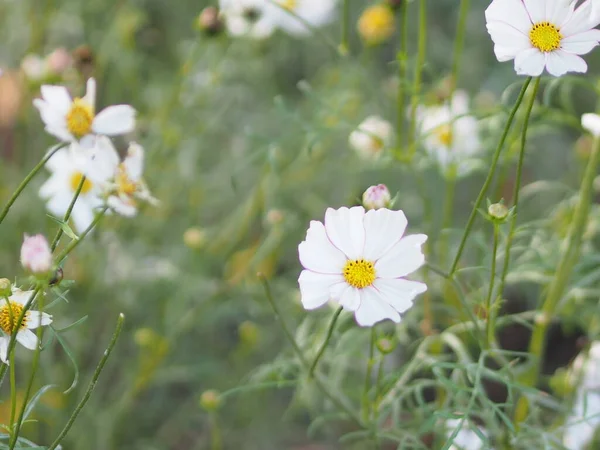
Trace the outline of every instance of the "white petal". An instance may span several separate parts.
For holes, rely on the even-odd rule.
[[[546,70],[552,75],[558,77],[570,72],[576,72],[585,73],[587,70],[587,63],[579,56],[559,50],[547,54]]]
[[[331,274],[341,274],[344,266],[347,260],[344,254],[334,246],[328,238],[323,223],[316,221],[311,221],[306,237],[305,241],[301,242],[298,248],[300,262],[304,268],[317,272]]]
[[[546,3],[553,0],[523,0],[527,11],[531,20],[533,24],[537,23],[542,22],[546,20]]]
[[[374,288],[378,290],[382,299],[391,305],[394,309],[400,313],[404,312],[412,306],[414,298],[427,290],[426,284],[420,282],[402,279],[401,278],[387,279],[378,278],[374,283]]]
[[[40,326],[44,326],[48,325],[52,323],[52,316],[46,313],[38,311],[28,311],[27,329],[34,329]]]
[[[143,147],[133,141],[129,146],[128,150],[127,155],[123,163],[125,167],[128,177],[133,181],[137,182],[141,180],[143,173],[144,156],[144,152]]]
[[[0,339],[0,360],[5,363],[9,365],[8,358],[8,349],[10,338],[7,336],[1,336]]]
[[[564,38],[561,42],[561,49],[567,52],[579,55],[587,54],[594,48],[597,46],[600,39],[600,30],[593,29]]]
[[[546,61],[545,55],[535,48],[531,48],[526,50],[525,50],[516,55],[514,64],[515,70],[518,75],[539,76],[543,72]]]
[[[64,86],[57,86],[45,85],[40,87],[41,93],[44,100],[55,110],[62,115],[66,115],[70,108],[72,103],[72,99],[67,90]]]
[[[560,33],[566,38],[581,32],[587,31],[597,26],[600,19],[596,20],[592,13],[592,7],[590,2],[584,2],[572,13],[569,19],[564,21],[564,23],[560,25]]]
[[[66,127],[60,126],[48,125],[45,127],[45,131],[59,139],[60,141],[67,142],[72,142],[76,140],[74,136],[68,131]]]
[[[78,198],[72,211],[71,217],[73,221],[75,230],[79,233],[83,232],[93,223],[94,217],[93,210],[80,198]]]
[[[118,197],[113,195],[108,198],[107,202],[108,206],[112,209],[118,214],[125,217],[132,217],[136,216],[137,212],[137,206],[128,199],[120,196]]]
[[[9,301],[15,302],[21,305],[25,305],[31,298],[34,293],[35,292],[31,290],[29,291],[23,291],[19,289],[14,289],[12,293],[9,297]]]
[[[498,60],[502,62],[514,59],[519,52],[531,47],[529,39],[526,35],[510,25],[503,22],[491,22],[487,24],[487,29],[495,44],[494,49],[495,54]]]
[[[30,350],[35,350],[38,344],[38,340],[36,334],[28,329],[24,329],[26,330],[21,330],[17,332],[16,339],[21,345]]]
[[[331,286],[330,292],[331,298],[339,302],[341,306],[345,309],[349,311],[356,311],[360,304],[361,298],[360,294],[360,290],[353,287],[349,285],[345,282]]]
[[[498,21],[507,23],[523,33],[528,33],[532,24],[531,20],[523,4],[522,0],[494,0],[486,10],[485,15],[487,24],[494,21]]]
[[[94,78],[90,78],[87,80],[86,87],[86,93],[83,99],[87,104],[91,106],[93,110],[95,110],[96,90],[96,82]]]
[[[343,207],[337,210],[328,207],[325,216],[325,227],[327,235],[330,241],[350,259],[354,260],[362,257],[365,239],[365,233],[363,221],[365,211],[363,207],[357,207],[349,208]]]
[[[67,113],[62,113],[47,102],[41,99],[34,99],[33,102],[34,105],[38,110],[44,123],[48,126],[59,127],[66,127],[66,119],[65,114]]]
[[[356,322],[361,326],[372,326],[378,322],[386,319],[390,319],[396,323],[400,322],[400,315],[387,303],[381,298],[376,290],[370,287],[361,290],[361,302],[359,307],[355,313]]]
[[[394,211],[382,208],[383,209],[372,210],[368,211],[364,217],[365,240],[364,253],[364,257],[370,261],[374,261],[378,259],[401,239],[407,226],[407,219],[402,211]]]
[[[574,9],[574,2],[570,1],[563,1],[559,0],[559,1],[546,2],[546,20],[560,29],[564,23],[571,19]]]
[[[596,137],[600,137],[600,115],[593,113],[587,113],[582,115],[581,123],[583,128],[589,132]]]
[[[298,280],[301,294],[301,301],[305,309],[310,310],[320,307],[330,299],[330,291],[333,285],[344,282],[342,275],[333,275],[316,273],[309,270],[303,270],[300,275]]]
[[[131,132],[135,127],[135,111],[130,105],[114,105],[106,108],[99,113],[94,119],[92,126],[94,132],[100,134],[111,136],[123,134]]]
[[[414,272],[424,264],[424,255],[421,249],[422,244],[427,240],[427,236],[422,234],[417,234],[404,237],[381,258],[376,262],[375,266],[377,278],[396,278],[405,276],[410,273]]]

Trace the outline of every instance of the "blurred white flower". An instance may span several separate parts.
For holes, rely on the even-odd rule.
[[[563,445],[570,450],[584,450],[594,436],[595,430],[600,424],[600,342],[594,342],[591,346],[588,355],[580,354],[573,363],[572,374],[578,387],[575,403],[571,415],[568,419],[563,438]]]
[[[488,31],[494,43],[494,49],[497,59],[502,62],[514,59],[515,72],[520,75],[539,76],[545,70],[553,76],[561,76],[568,72],[587,72],[587,64],[579,55],[587,54],[597,45],[600,38],[600,30],[594,29],[600,22],[600,15],[592,16],[592,0],[586,0],[576,8],[577,1],[555,0],[493,0],[485,12]]]
[[[587,113],[582,115],[581,122],[583,128],[589,132],[595,137],[600,137],[600,115],[593,113]]]
[[[124,134],[132,131],[135,126],[135,110],[129,105],[116,105],[107,107],[96,115],[95,110],[96,84],[94,79],[90,78],[87,83],[87,89],[84,97],[72,99],[67,89],[63,86],[42,85],[41,90],[42,99],[34,99],[34,106],[38,109],[45,124],[46,131],[64,142],[82,141],[82,145],[86,146],[90,144],[89,138],[94,134],[111,136]]]
[[[38,338],[31,330],[52,323],[52,316],[43,312],[30,310],[26,312],[20,326],[17,331],[18,319],[22,313],[24,307],[35,291],[22,291],[13,287],[12,295],[7,298],[0,299],[0,329],[4,332],[0,339],[0,358],[4,363],[8,364],[8,347],[11,335],[16,331],[16,341],[28,349],[35,350],[38,344]]]
[[[32,236],[25,235],[20,254],[21,263],[25,269],[34,274],[44,274],[49,272],[52,267],[52,253],[47,240],[43,235],[40,234]]]
[[[423,266],[424,258],[421,247],[428,237],[422,234],[403,236],[408,223],[403,212],[384,209],[365,211],[363,207],[343,208],[335,210],[328,207],[324,222],[311,221],[306,238],[299,246],[299,259],[304,268],[299,277],[302,304],[305,309],[315,309],[325,304],[331,299],[336,301],[347,310],[354,312],[357,323],[362,326],[370,326],[387,318],[400,323],[400,315],[411,307],[416,296],[426,291],[427,286],[423,283],[402,278]]]
[[[21,62],[21,69],[25,75],[27,79],[33,82],[38,82],[44,80],[48,75],[48,68],[45,60],[38,55],[34,54],[27,54]]]
[[[102,205],[103,201],[100,197],[99,174],[94,170],[94,166],[102,162],[94,159],[95,155],[92,149],[85,149],[74,143],[68,147],[60,149],[52,156],[46,164],[46,168],[51,172],[51,176],[41,187],[39,193],[40,197],[45,200],[47,209],[54,215],[60,218],[65,214],[84,176],[86,177],[79,196],[72,211],[71,215],[76,231],[81,232],[88,228],[94,218],[94,210]],[[103,154],[99,153],[101,159]]]
[[[417,117],[420,127],[420,132],[423,137],[423,144],[429,156],[437,162],[446,175],[451,171],[460,176],[466,175],[477,166],[478,161],[475,157],[481,149],[479,134],[479,125],[476,118],[469,115],[468,96],[465,92],[460,90],[455,92],[449,104],[428,107],[420,106],[417,112]]]
[[[331,22],[334,18],[337,4],[337,0],[266,0],[269,4],[271,8],[269,14],[273,19],[277,27],[290,34],[296,36],[305,36],[311,34],[311,28],[318,28]]]
[[[276,26],[270,5],[267,0],[219,0],[220,9],[225,21],[228,33],[233,36],[240,37],[247,37],[257,39],[261,39],[269,37],[275,30]]]
[[[378,159],[382,154],[384,149],[390,145],[393,138],[393,127],[389,122],[378,116],[373,115],[366,118],[349,136],[349,145],[356,151],[358,155],[364,159]]]
[[[454,438],[450,447],[449,450],[480,450],[484,449],[484,443],[476,432],[470,429],[469,420],[461,421],[461,419],[452,419],[446,421],[446,426],[449,430],[449,435],[451,435],[457,427],[461,426],[462,421],[462,426]],[[482,428],[478,427],[479,430],[482,435],[487,435]]]
[[[363,193],[362,200],[363,205],[367,210],[372,209],[377,209],[389,207],[391,199],[391,195],[386,185],[382,184],[371,186]]]
[[[47,67],[49,71],[56,75],[60,75],[66,70],[73,64],[73,59],[70,53],[63,47],[58,47],[47,56],[46,61]]]

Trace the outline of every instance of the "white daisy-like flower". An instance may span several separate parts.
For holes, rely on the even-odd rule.
[[[455,92],[449,104],[439,105],[428,107],[420,106],[417,112],[417,118],[419,122],[424,147],[430,157],[437,162],[444,173],[452,170],[457,176],[464,176],[474,169],[479,161],[475,158],[482,148],[479,135],[479,124],[476,118],[469,115],[469,102],[467,93],[459,90]]]
[[[304,268],[299,277],[302,305],[309,310],[318,308],[332,299],[349,311],[353,311],[358,325],[371,326],[386,318],[400,323],[400,315],[411,307],[416,296],[426,291],[427,287],[424,283],[404,279],[405,276],[415,271],[425,263],[421,247],[428,237],[422,234],[403,236],[407,226],[407,220],[403,212],[384,209],[365,211],[363,207],[341,208],[336,210],[327,208],[324,223],[312,220],[305,239],[299,246],[299,259]]]
[[[91,167],[91,179],[99,185],[108,206],[117,213],[127,217],[136,216],[139,201],[148,202],[155,205],[158,201],[152,196],[143,178],[144,150],[140,145],[134,142],[130,143],[125,159],[121,162],[119,156],[110,139],[99,136],[96,147],[96,159],[87,162]]]
[[[311,34],[311,28],[319,28],[331,22],[334,18],[337,5],[337,0],[265,0],[270,4],[272,9],[269,13],[278,27],[287,33],[296,36],[305,36]]]
[[[223,15],[228,32],[231,36],[242,37],[247,37],[257,39],[263,39],[272,35],[276,28],[276,26],[268,0],[219,0],[221,14]]]
[[[382,155],[384,150],[391,145],[394,134],[392,125],[381,117],[376,115],[372,115],[367,117],[349,136],[349,144],[357,153],[362,158],[368,160],[378,159]]]
[[[87,82],[87,87],[85,96],[81,98],[72,98],[65,86],[42,85],[41,90],[42,99],[34,99],[34,105],[39,111],[45,126],[46,131],[64,142],[73,142],[86,140],[85,146],[89,142],[88,138],[94,135],[101,135],[114,136],[131,132],[135,126],[135,109],[129,105],[112,105],[95,114],[96,81],[91,77]]]
[[[552,76],[561,76],[568,72],[578,72],[583,73],[587,71],[587,64],[579,55],[587,54],[597,45],[600,38],[600,30],[594,29],[600,22],[600,14],[592,15],[592,0],[587,0],[576,7],[577,1],[561,0],[493,0],[485,12],[488,31],[494,43],[494,49],[497,59],[502,62],[514,59],[515,72],[520,75],[539,76],[546,69]]]
[[[58,218],[62,218],[68,209],[83,177],[85,177],[80,194],[74,205],[71,215],[75,228],[78,232],[82,232],[90,226],[94,218],[94,210],[102,206],[103,202],[100,196],[101,191],[100,187],[101,175],[94,168],[94,163],[100,164],[102,153],[95,154],[95,149],[85,149],[74,142],[68,147],[58,150],[48,161],[45,167],[51,172],[51,176],[41,187],[39,191],[40,197],[45,200],[47,209]]]
[[[600,137],[600,115],[593,113],[587,113],[582,115],[581,122],[583,128],[595,137]]]
[[[38,345],[38,338],[31,330],[48,325],[52,322],[52,316],[44,312],[29,310],[25,314],[18,330],[16,330],[18,319],[22,313],[24,307],[35,291],[22,291],[13,287],[12,295],[7,298],[0,299],[0,329],[4,332],[0,338],[0,360],[8,365],[8,348],[11,336],[16,331],[16,341],[28,349],[35,350]]]
[[[473,424],[469,421],[461,421],[461,419],[452,419],[446,421],[446,426],[449,430],[449,436],[454,432],[457,427],[462,426],[454,438],[452,444],[449,448],[449,450],[482,450],[485,444],[481,439],[477,433],[470,428]],[[477,427],[480,433],[485,436],[486,434],[482,428]]]

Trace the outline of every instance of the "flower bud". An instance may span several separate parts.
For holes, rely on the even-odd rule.
[[[207,390],[201,394],[200,399],[200,404],[202,408],[209,412],[213,412],[217,410],[221,406],[222,402],[219,391],[213,390]]]
[[[224,28],[224,24],[220,16],[217,8],[213,6],[210,6],[203,9],[197,19],[197,25],[198,29],[204,33],[209,36],[213,36],[219,34]]]
[[[12,293],[12,288],[10,280],[6,278],[1,278],[0,281],[0,297],[8,297],[13,294]]]
[[[196,227],[192,227],[184,232],[183,239],[186,246],[192,249],[198,250],[198,249],[202,248],[206,241],[206,235],[205,231],[200,228]]]
[[[491,220],[494,221],[501,222],[505,221],[508,216],[510,211],[504,204],[500,203],[495,203],[488,206],[488,214]]]
[[[382,337],[384,338],[381,338],[376,341],[376,345],[379,351],[383,354],[388,354],[392,352],[395,348],[396,347],[396,343],[394,339],[391,339],[387,337]]]
[[[56,49],[51,53],[47,56],[46,61],[48,68],[52,73],[56,75],[60,75],[64,73],[73,63],[73,57],[65,48],[61,47]]]
[[[265,219],[267,224],[273,226],[280,224],[284,219],[284,213],[279,209],[270,209],[267,213]]]
[[[239,325],[238,330],[240,341],[243,345],[250,348],[255,347],[259,339],[260,332],[257,326],[254,322],[249,321],[245,321]]]
[[[386,208],[390,206],[391,198],[390,192],[387,187],[383,184],[373,186],[369,187],[363,194],[362,199],[363,206],[367,209],[375,209]]]
[[[47,274],[52,268],[52,255],[50,247],[46,239],[43,235],[39,234],[34,236],[25,236],[21,249],[21,263],[25,269],[34,274]]]
[[[357,28],[360,36],[367,45],[378,45],[388,40],[393,34],[395,30],[395,19],[393,11],[390,7],[384,4],[380,4],[371,6],[364,10],[359,19]]]

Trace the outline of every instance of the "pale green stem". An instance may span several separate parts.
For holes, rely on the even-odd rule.
[[[319,350],[313,362],[310,367],[309,372],[309,377],[313,376],[318,363],[320,359],[324,353],[329,343],[336,325],[338,319],[340,315],[344,308],[340,306],[336,311],[333,316],[329,326],[327,333],[326,338]]]
[[[516,102],[510,113],[499,142],[494,153],[487,176],[476,200],[467,222],[466,226],[461,239],[457,253],[449,271],[449,276],[453,276],[456,271],[467,241],[471,231],[480,206],[492,181],[499,158],[507,136],[517,111],[523,99],[527,89],[533,77],[528,77],[525,82],[520,92]]]
[[[408,2],[403,2],[401,9],[401,28],[400,49],[397,58],[399,79],[398,82],[397,105],[397,111],[396,136],[398,149],[401,150],[402,145],[404,138],[404,127],[406,111],[406,105],[405,84],[407,81],[407,69],[408,47]]]
[[[454,200],[456,184],[456,167],[452,167],[446,177],[445,195],[441,230],[442,232],[447,231],[452,225],[452,221],[454,209]],[[443,265],[447,264],[449,237],[447,232],[440,237],[440,255],[439,262]]]
[[[8,354],[10,366],[10,382],[11,402],[10,427],[11,438],[12,438],[13,428],[16,412],[17,393],[15,367],[15,352],[13,351]],[[7,299],[6,301],[9,311],[9,315],[11,326],[15,323],[14,318],[11,302]],[[20,329],[13,327],[13,331],[10,335],[17,335],[14,331]]]
[[[486,302],[486,309],[487,317],[486,326],[487,348],[491,347],[495,341],[494,312],[493,313],[494,303],[494,287],[496,275],[496,266],[497,254],[499,239],[499,224],[495,223],[494,224],[492,257],[491,263],[489,287]]]
[[[71,216],[73,209],[78,198],[81,193],[83,187],[86,180],[86,176],[82,176],[72,199],[64,215],[63,220],[64,223],[67,224]],[[53,253],[59,243],[63,233],[63,228],[59,227],[56,235],[51,245],[51,250]]]
[[[454,53],[451,74],[451,91],[450,100],[457,85],[457,83],[464,44],[467,25],[467,20],[470,4],[470,0],[461,0],[460,4],[459,17],[457,27],[457,31],[454,43]]]
[[[420,98],[422,77],[423,67],[425,63],[427,36],[427,15],[426,0],[419,0],[419,22],[418,45],[418,50],[413,85],[413,89],[411,103],[410,126],[409,133],[409,158],[412,158],[416,152],[416,146],[417,110]]]
[[[374,362],[375,349],[376,333],[374,325],[371,329],[370,337],[369,354],[366,370],[364,387],[363,391],[362,400],[362,416],[364,422],[369,422],[370,416],[371,407],[371,403],[369,394],[371,383],[372,373],[375,361]]]
[[[113,350],[122,330],[125,316],[121,313],[118,318],[117,325],[110,342],[101,359],[96,369],[85,393],[83,397],[71,415],[68,421],[63,429],[55,440],[47,450],[55,450],[68,433],[80,413],[85,406],[91,395],[97,383],[99,377],[105,365]]]

